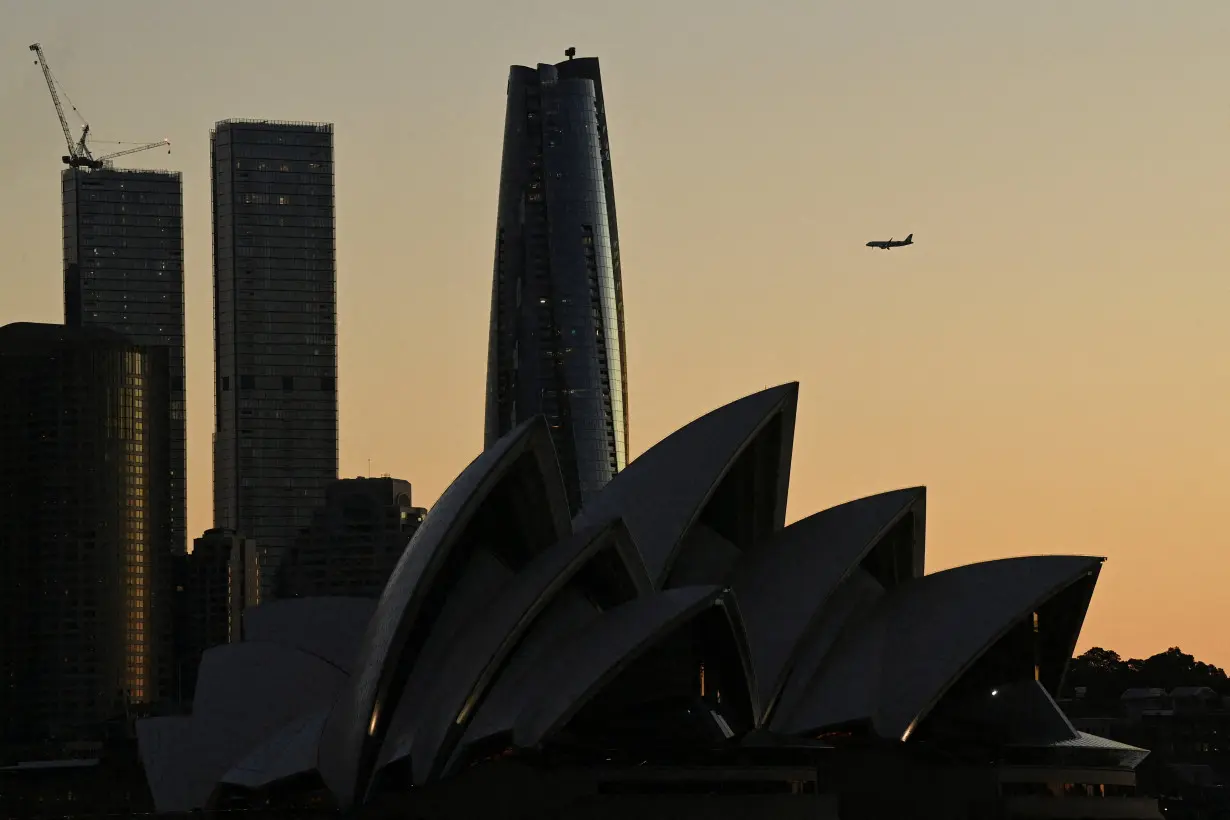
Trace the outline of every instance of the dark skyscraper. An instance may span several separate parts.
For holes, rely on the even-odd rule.
[[[298,536],[293,546],[284,552],[275,587],[278,598],[325,596],[379,597],[411,538],[423,520],[427,510],[411,505],[412,485],[408,482],[390,477],[342,479],[327,487],[326,503],[315,511],[312,526]]]
[[[124,716],[129,705],[154,702],[165,692],[170,671],[164,663],[169,647],[170,594],[166,582],[171,556],[166,544],[169,488],[166,481],[168,403],[166,347],[144,348],[111,330],[22,323],[0,327],[0,726],[6,742],[101,739],[105,721]]]
[[[332,125],[323,124],[230,120],[217,123],[211,135],[215,282],[215,355],[216,427],[214,447],[214,525],[255,540],[262,555],[262,594],[269,598],[279,555],[312,520],[312,511],[325,500],[325,487],[338,477],[338,442],[336,288]]]
[[[523,420],[542,412],[548,419],[574,511],[627,463],[628,411],[623,296],[611,160],[598,59],[584,58],[533,68],[514,66],[510,69],[499,198],[489,348],[485,438],[488,446]]]
[[[70,327],[102,327],[114,329],[140,345],[166,347],[170,372],[169,462],[171,549],[181,554],[186,548],[186,417],[182,183],[180,174],[161,171],[107,169],[69,169],[62,172],[65,323]]]

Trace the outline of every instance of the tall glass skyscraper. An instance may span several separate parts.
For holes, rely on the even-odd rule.
[[[71,327],[101,327],[115,330],[139,345],[167,348],[171,397],[169,422],[165,427],[169,437],[170,547],[177,554],[186,552],[186,419],[182,181],[180,173],[105,168],[96,170],[69,169],[62,172],[65,324]]]
[[[627,464],[628,412],[624,318],[618,235],[606,115],[598,59],[582,58],[534,68],[514,66],[510,69],[499,198],[488,360],[485,437],[488,445],[528,417],[542,413],[548,418],[574,512]]]
[[[299,531],[311,526],[313,510],[325,500],[325,487],[338,477],[338,435],[335,234],[334,228],[333,127],[328,124],[230,120],[217,123],[211,134],[214,237],[216,424],[214,447],[214,524],[256,541],[261,557],[262,596],[270,597],[281,551],[292,544]]]

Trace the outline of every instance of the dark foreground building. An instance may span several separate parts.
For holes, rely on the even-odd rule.
[[[313,510],[324,501],[325,487],[337,478],[338,450],[336,295],[333,164],[333,126],[326,124],[230,120],[217,123],[210,135],[214,226],[216,423],[214,459],[214,525],[255,540],[262,554],[263,598],[267,598],[280,554],[311,521]]]
[[[423,520],[427,510],[412,505],[412,486],[408,481],[388,477],[346,479],[335,482],[327,488],[325,504],[316,510],[311,527],[299,535],[291,548],[284,551],[275,586],[276,598],[327,596],[379,597],[410,539]]]
[[[1119,741],[1152,749],[1152,753],[1139,770],[1142,785],[1159,796],[1168,820],[1201,820],[1230,817],[1230,699],[1207,686],[1195,685],[1133,687],[1119,692],[1118,688],[1103,688],[1095,678],[1095,685],[1074,687],[1074,697],[1060,701],[1075,726],[1082,730]],[[1168,676],[1158,674],[1151,682],[1149,672],[1137,672],[1138,680],[1163,684]],[[1182,654],[1176,648],[1141,663],[1146,669],[1156,658]],[[1114,687],[1114,678],[1105,682]]]
[[[242,616],[244,609],[259,604],[259,574],[253,541],[239,536],[230,530],[210,529],[194,541],[192,553],[175,557],[174,587],[175,657],[174,687],[171,694],[181,709],[192,701],[201,657],[207,649],[242,639]]]
[[[143,777],[134,738],[110,744],[92,756],[58,760],[25,760],[11,764],[6,761],[0,764],[0,816],[10,820],[26,818],[131,818],[147,816],[153,813],[153,802]]]
[[[171,547],[180,554],[186,550],[186,422],[182,178],[178,172],[105,168],[96,170],[68,169],[62,172],[65,324],[71,327],[103,327],[115,330],[140,345],[166,347],[170,392],[169,419],[165,426],[169,437]]]
[[[165,581],[169,558],[166,425],[168,401],[166,348],[143,348],[110,330],[21,323],[0,327],[0,726],[6,743],[53,743],[94,739],[104,732],[106,723],[160,697],[166,687],[164,658],[170,640]]]
[[[487,376],[485,441],[488,447],[525,420],[541,413],[547,417],[574,512],[627,464],[628,410],[624,316],[618,233],[608,133],[599,62],[594,57],[535,67],[512,66],[509,77],[498,210]]]

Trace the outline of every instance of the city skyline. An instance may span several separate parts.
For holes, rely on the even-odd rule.
[[[8,62],[0,100],[24,126],[1,136],[0,257],[5,321],[59,321],[58,132],[25,45],[43,39],[74,98],[93,116],[98,134],[133,140],[170,134],[185,181],[189,402],[190,534],[209,527],[210,329],[206,128],[219,115],[315,117],[337,122],[345,175],[338,181],[343,475],[386,472],[409,479],[428,503],[480,449],[491,236],[506,66],[573,46],[604,59],[615,126],[628,306],[636,454],[731,392],[795,378],[819,392],[794,478],[789,517],[881,487],[927,483],[941,500],[929,512],[931,570],[1003,553],[1079,551],[1110,557],[1082,639],[1143,657],[1176,642],[1219,664],[1230,658],[1230,641],[1206,625],[1219,617],[1225,573],[1216,514],[1230,498],[1223,477],[1230,452],[1221,424],[1229,405],[1223,250],[1216,246],[1227,174],[1217,90],[1226,62],[1219,44],[1230,10],[1207,2],[1161,11],[1136,2],[1033,9],[1027,18],[956,1],[925,9],[897,3],[870,10],[717,8],[702,20],[666,5],[605,12],[600,33],[579,9],[548,18],[489,7],[482,15],[440,8],[413,25],[399,9],[374,6],[362,41],[321,5],[293,20],[254,10],[262,25],[236,32],[213,14],[125,1],[87,37],[31,4],[0,37]],[[439,92],[394,82],[443,65],[463,41],[469,54]],[[914,231],[921,242],[908,256],[865,252],[866,239]],[[233,44],[234,60],[220,61],[206,34]],[[167,32],[167,44],[140,36],[152,18]],[[680,46],[677,34],[689,22],[704,35]],[[1210,560],[1212,569],[1196,579],[1182,569]]]

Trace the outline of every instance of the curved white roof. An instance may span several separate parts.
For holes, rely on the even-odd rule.
[[[885,592],[884,587],[868,573],[856,568],[827,600],[792,656],[783,686],[775,699],[764,703],[770,727],[775,732],[787,733],[781,716],[789,716],[808,693],[808,688],[816,673],[851,624],[858,624],[864,621],[874,609]]]
[[[798,383],[790,383],[750,395],[699,418],[660,441],[617,474],[580,512],[574,525],[578,529],[617,517],[623,518],[640,550],[651,578],[661,587],[681,540],[737,458],[779,412],[787,424],[783,432],[783,460],[774,490],[776,527],[780,528],[784,521]]]
[[[736,593],[751,647],[761,702],[767,705],[775,700],[784,683],[793,655],[828,598],[902,516],[925,498],[924,488],[910,488],[859,499],[829,509],[792,524],[747,555],[735,572],[730,584]]]
[[[702,655],[713,687],[737,698],[722,704],[730,721],[722,733],[805,735],[847,721],[867,721],[882,736],[902,739],[965,677],[940,711],[975,718],[967,692],[1014,643],[1002,638],[1033,611],[1040,612],[1039,690],[1056,689],[1097,577],[1099,558],[1051,557],[995,561],[923,577],[925,492],[919,487],[858,499],[783,528],[798,385],[789,383],[733,402],[667,437],[621,472],[572,520],[546,421],[527,421],[472,462],[441,497],[405,550],[378,603],[345,599],[290,599],[248,611],[246,642],[209,650],[202,662],[193,717],[144,720],[138,724],[141,753],[159,811],[201,806],[219,782],[256,789],[316,768],[344,811],[365,798],[379,768],[408,757],[413,785],[423,786],[509,747],[540,748],[565,741],[565,726],[596,733],[633,700],[609,687],[629,685],[640,696],[660,672],[681,697],[703,681]],[[667,649],[686,638],[704,648],[700,655]],[[994,645],[997,654],[969,671]],[[1048,697],[1027,701],[1048,709]]]
[[[348,676],[333,664],[305,652],[277,644],[246,641],[241,643],[225,644],[207,650],[202,657],[192,711],[194,720],[242,722],[270,718],[279,723],[305,712],[331,703]],[[254,714],[259,709],[261,716]]]
[[[349,673],[354,669],[361,640],[376,607],[376,601],[371,599],[339,596],[283,599],[265,603],[245,610],[243,614],[245,641],[276,643],[298,649],[323,659]]]
[[[285,724],[305,714],[328,708],[346,677],[338,668],[315,656],[277,644],[248,642],[218,646],[203,653],[191,718],[155,718],[138,721],[139,748],[158,811],[185,811],[203,806],[219,781],[239,758]],[[178,745],[167,760],[168,745]]]
[[[732,570],[743,556],[743,552],[733,543],[703,523],[694,522],[687,530],[678,547],[676,557],[664,584],[665,588],[700,585],[724,585],[729,578]]]
[[[957,679],[1009,629],[1054,596],[1101,566],[1099,557],[1041,556],[998,560],[965,566],[930,575],[888,591],[871,617],[844,637],[809,685],[806,697],[781,724],[786,731],[802,733],[856,719],[871,719],[877,732],[884,737],[904,738]]]
[[[569,636],[577,634],[590,627],[601,615],[600,609],[573,586],[565,586],[530,628],[512,654],[505,667],[470,721],[461,741],[450,758],[446,768],[455,765],[473,744],[504,732],[511,733],[523,704],[535,695],[533,687],[537,685],[536,673],[549,659],[554,648],[564,643]]]
[[[286,724],[271,737],[251,751],[222,777],[221,782],[253,789],[264,787],[281,780],[315,770],[321,733],[328,713],[326,709],[302,716]]]
[[[636,600],[606,612],[587,629],[572,636],[555,649],[549,662],[539,667],[532,683],[524,690],[532,696],[524,705],[514,727],[514,741],[520,747],[534,747],[563,725],[611,679],[657,641],[703,610],[719,603],[721,590],[716,587],[683,587]]]
[[[196,738],[191,716],[171,716],[137,720],[136,727],[139,754],[156,809],[159,813],[186,812],[204,803],[214,788],[215,782],[211,778],[211,771],[198,768],[197,761],[199,742]]]
[[[425,717],[425,700],[451,661],[451,653],[470,622],[485,621],[492,601],[497,599],[505,589],[516,583],[517,576],[487,550],[479,549],[443,604],[434,626],[404,684],[396,709],[384,738],[376,763],[378,768],[408,751],[415,738],[420,720]]]
[[[447,657],[434,668],[431,694],[417,705],[421,716],[411,753],[415,783],[425,782],[447,759],[509,654],[559,591],[579,573],[601,550],[612,549],[619,559],[614,565],[626,575],[626,584],[635,594],[648,595],[652,588],[644,568],[620,521],[578,532],[541,555],[510,583],[504,591],[490,601],[481,620],[476,621],[454,642]],[[393,751],[388,743],[378,766],[411,752],[407,745]]]
[[[413,664],[415,657],[403,657],[407,651],[415,654],[419,648],[406,646],[428,594],[439,594],[435,587],[436,577],[472,521],[482,514],[484,505],[505,481],[535,485],[540,493],[526,492],[521,502],[534,508],[501,508],[498,512],[550,523],[554,541],[571,533],[566,494],[545,420],[539,416],[526,421],[479,455],[444,492],[413,536],[385,588],[364,638],[358,669],[326,723],[321,746],[319,772],[344,809],[352,805],[362,776],[358,766],[372,756],[363,753],[392,717],[401,692],[388,691],[397,669]],[[507,526],[516,526],[516,520],[507,520]]]

